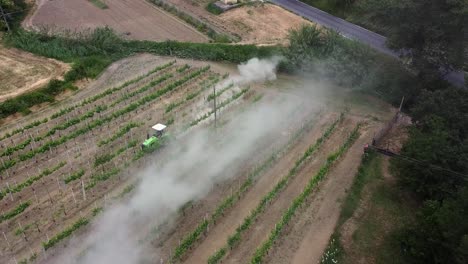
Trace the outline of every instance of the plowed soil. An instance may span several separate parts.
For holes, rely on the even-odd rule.
[[[152,40],[159,41],[172,40],[198,42],[207,42],[208,38],[196,30],[179,19],[163,11],[144,0],[101,0],[109,7],[106,9],[100,9],[87,0],[62,0],[58,1],[38,0],[34,13],[32,14],[24,21],[23,26],[36,29],[45,28],[53,31],[74,30],[81,31],[98,27],[109,26],[125,37],[141,40]]]

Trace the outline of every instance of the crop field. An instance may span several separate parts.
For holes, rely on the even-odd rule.
[[[108,190],[123,182],[122,178],[130,164],[141,166],[144,161],[144,154],[140,148],[141,143],[154,123],[161,122],[182,130],[187,130],[211,117],[212,100],[206,100],[211,92],[211,87],[222,80],[223,76],[211,70],[208,64],[194,66],[163,58],[152,69],[112,87],[100,90],[86,90],[82,98],[47,114],[42,112],[40,117],[28,123],[15,125],[0,137],[1,208],[0,230],[5,236],[0,251],[15,255],[32,251],[39,252],[41,247],[48,249],[61,240],[60,235],[65,228],[77,221],[76,217],[87,219],[100,210],[105,201],[104,196]],[[248,88],[242,88],[230,86],[226,91],[216,93],[220,111],[239,100],[248,92]],[[197,105],[192,108],[186,108],[193,104]]]
[[[120,0],[103,0],[99,1],[77,0],[51,1],[41,0],[36,3],[37,6],[34,13],[30,14],[22,24],[27,28],[33,28],[38,29],[45,28],[52,31],[65,31],[63,30],[80,31],[100,27],[109,26],[124,37],[132,39],[143,40],[152,40],[159,41],[172,40],[198,42],[207,42],[208,38],[195,29],[176,18],[157,8],[144,0],[134,0],[130,1]]]
[[[326,101],[310,104],[298,99],[305,96],[289,88],[277,89],[281,79],[276,84],[229,82],[236,70],[230,65],[152,56],[143,54],[114,63],[100,78],[61,103],[34,114],[28,120],[2,127],[0,142],[0,230],[2,238],[0,248],[2,263],[63,263],[62,252],[80,257],[88,253],[87,235],[98,231],[101,216],[140,191],[138,172],[152,166],[159,166],[179,160],[181,165],[189,163],[184,160],[192,132],[212,130],[215,100],[218,108],[218,131],[213,138],[217,143],[217,151],[228,153],[237,118],[250,112],[261,112],[261,105],[295,98],[292,111],[283,114],[295,117],[282,122],[286,129],[272,129],[253,140],[255,147],[215,174],[223,174],[222,180],[213,181],[202,193],[185,200],[165,217],[159,213],[139,224],[131,236],[145,249],[145,260],[181,263],[291,263],[302,263],[306,260],[319,260],[332,232],[340,210],[340,201],[351,182],[362,154],[362,147],[379,127],[384,114],[371,118],[366,108],[345,109],[342,105],[327,105]],[[151,126],[159,122],[167,124],[169,133],[176,138],[182,150],[179,154],[166,154],[166,147],[151,154],[142,151],[140,145],[151,131]],[[195,165],[194,176],[204,166]],[[346,106],[353,102],[342,99]],[[274,115],[272,123],[279,123]]]

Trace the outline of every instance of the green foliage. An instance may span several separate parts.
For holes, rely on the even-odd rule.
[[[214,4],[214,2],[211,2],[207,4],[205,8],[207,11],[215,15],[219,15],[219,14],[223,13],[223,10]]]
[[[102,146],[114,141],[119,138],[120,138],[126,134],[132,129],[140,126],[141,124],[142,123],[138,123],[130,122],[118,131],[111,137],[105,140],[101,140],[98,144],[98,146]]]
[[[127,144],[127,146],[125,146],[117,150],[116,152],[112,153],[108,153],[101,155],[96,156],[95,159],[94,163],[94,167],[99,167],[97,166],[102,165],[108,162],[114,158],[118,156],[124,152],[128,149],[135,147],[137,145],[137,141],[135,139]]]
[[[233,84],[232,83],[227,86],[218,91],[217,91],[215,95],[214,94],[210,94],[207,98],[207,101],[211,101],[212,100],[216,97],[218,97],[225,92],[230,89],[235,85]]]
[[[126,186],[119,195],[120,198],[124,197],[127,194],[131,192],[135,189],[136,186],[133,184],[129,184],[131,185]]]
[[[49,241],[45,242],[42,243],[44,250],[47,250],[53,246],[69,236],[75,231],[81,227],[87,225],[89,222],[89,220],[85,218],[81,218],[72,225],[68,227],[60,233],[51,238]]]
[[[174,56],[182,58],[188,58],[213,61],[227,61],[237,63],[244,62],[254,57],[264,58],[273,56],[281,52],[281,48],[275,47],[258,47],[254,45],[236,45],[217,43],[188,43],[172,41],[159,42],[143,41],[128,41],[126,43],[129,48],[135,52],[147,52],[167,56]]]
[[[468,109],[468,92],[460,89],[448,89],[434,92],[426,91],[421,94],[411,112],[416,123],[410,131],[410,137],[401,150],[401,154],[425,162],[421,164],[407,162],[403,160],[397,160],[393,163],[398,169],[397,173],[401,184],[418,194],[421,199],[443,199],[449,196],[461,186],[467,186],[464,178],[442,170],[438,170],[430,165],[435,165],[464,174],[468,174],[467,144],[468,140],[468,122],[466,116]]]
[[[172,112],[171,111],[184,103],[184,101],[180,101],[178,102],[172,102],[169,104],[167,106],[165,110],[165,114],[166,113]]]
[[[80,179],[85,173],[84,169],[80,169],[80,170],[73,174],[72,174],[68,177],[64,179],[64,182],[67,184],[77,179]]]
[[[25,16],[27,12],[20,12],[28,8],[28,6],[24,0],[0,0],[0,5],[2,6],[4,13],[9,14],[6,17],[10,27],[10,29],[14,30],[20,26],[20,23]],[[2,16],[0,19],[0,31],[7,31],[7,27],[4,21]]]
[[[181,246],[178,246],[174,252],[173,259],[178,259],[187,251],[188,251],[193,244],[199,237],[205,231],[209,224],[207,220],[205,220],[199,225],[198,225],[196,229],[183,239],[180,245]]]
[[[345,19],[350,15],[352,14],[354,9],[353,6],[355,2],[355,0],[301,0],[301,2],[303,2],[326,12],[338,17]]]
[[[465,220],[468,215],[466,208],[468,208],[468,188],[460,189],[455,198],[449,198],[441,202],[427,200],[418,213],[416,223],[401,230],[400,235],[402,250],[410,263],[466,263],[468,259],[467,243],[468,224]]]
[[[232,95],[232,97],[222,102],[218,105],[217,106],[217,111],[222,108],[226,106],[232,102],[236,100],[248,91],[250,89],[249,87],[243,89],[239,92]],[[190,123],[190,127],[193,126],[197,125],[200,122],[206,119],[213,114],[214,114],[214,109],[212,110],[195,120]]]
[[[364,186],[368,183],[371,178],[378,177],[381,172],[381,160],[376,156],[377,154],[373,152],[370,152],[365,154],[358,169],[358,171],[354,178],[353,183],[350,190],[347,194],[346,198],[342,205],[339,222],[341,224],[343,223],[353,215],[358,206],[361,199]]]
[[[358,42],[348,39],[342,37],[336,32],[307,25],[291,32],[289,37],[290,41],[290,47],[284,53],[285,59],[281,65],[282,69],[288,71],[301,71],[309,74],[313,74],[315,78],[321,78],[336,84],[347,88],[352,87],[358,88],[381,97],[397,106],[403,95],[410,100],[419,91],[420,87],[415,77],[408,72],[394,59],[381,54]],[[412,87],[412,89],[406,89],[406,87]]]
[[[101,9],[108,9],[108,7],[105,3],[100,0],[87,0],[97,7]]]
[[[112,62],[137,52],[149,52],[153,54],[206,60],[242,62],[254,57],[266,57],[278,53],[279,49],[275,47],[257,47],[253,45],[238,45],[191,43],[181,43],[170,41],[165,42],[137,41],[126,41],[120,38],[109,28],[98,28],[90,32],[84,33],[50,35],[44,32],[35,32],[18,29],[4,37],[5,44],[40,55],[72,63],[72,70],[66,74],[64,81],[53,80],[46,87],[30,92],[0,103],[0,118],[19,112],[28,113],[31,106],[47,102],[53,102],[56,95],[67,89],[75,90],[74,82],[83,78],[95,78]],[[214,38],[220,41],[225,40],[223,35],[215,34]]]
[[[19,184],[14,187],[6,188],[2,191],[1,189],[0,191],[0,200],[4,198],[8,193],[15,193],[19,192],[23,189],[30,186],[35,182],[39,180],[43,177],[49,175],[66,165],[66,162],[61,161],[63,162],[61,162],[55,166],[49,169],[46,169],[43,171],[38,175],[29,178],[25,181]]]
[[[320,264],[334,264],[338,263],[341,258],[343,250],[342,246],[340,242],[340,238],[336,235],[332,235],[330,239],[329,243],[320,261]]]
[[[101,213],[101,211],[102,213],[104,209],[101,207],[97,207],[93,209],[92,212],[92,216],[94,217]]]
[[[467,3],[465,0],[456,0],[452,1],[442,0],[434,0],[429,3],[423,0],[397,0],[391,1],[365,0],[359,1],[358,10],[358,17],[367,25],[377,25],[387,29],[387,35],[390,46],[396,49],[403,49],[407,50],[406,55],[410,57],[412,66],[419,70],[422,78],[428,80],[434,80],[434,76],[439,76],[439,69],[449,69],[453,67],[461,69],[465,58],[464,49],[466,42],[462,30],[466,24],[466,18],[468,14]],[[434,14],[428,18],[427,14]]]
[[[181,67],[176,70],[177,72],[181,73],[190,68],[190,65],[186,64],[185,65]]]
[[[10,211],[5,213],[4,214],[0,216],[0,223],[4,221],[12,218],[20,214],[26,210],[31,204],[31,202],[29,201],[27,201],[20,204],[16,207]]]
[[[15,228],[15,232],[14,232],[16,236],[19,236],[24,234],[26,230],[27,231],[32,225],[33,224],[29,224],[25,226],[20,228],[19,226],[16,230]]]
[[[113,176],[118,175],[116,174],[120,173],[120,169],[116,168],[113,168],[113,169],[107,172],[100,174],[96,174],[91,176],[91,182],[85,186],[85,189],[88,190],[96,186],[97,182],[101,181],[105,181],[112,177]]]

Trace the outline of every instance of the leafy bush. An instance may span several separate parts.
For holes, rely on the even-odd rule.
[[[224,12],[223,11],[223,10],[214,4],[214,2],[210,2],[205,8],[207,11],[213,14],[218,15]]]

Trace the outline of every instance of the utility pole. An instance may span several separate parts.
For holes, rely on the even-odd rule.
[[[6,18],[6,16],[2,6],[0,4],[0,15],[2,16],[7,28],[7,31],[10,32],[10,27]]]
[[[217,126],[217,115],[216,111],[217,113],[216,104],[216,88],[215,90],[216,85],[213,85],[213,89],[214,103],[214,118],[215,118],[214,123],[215,129]]]

